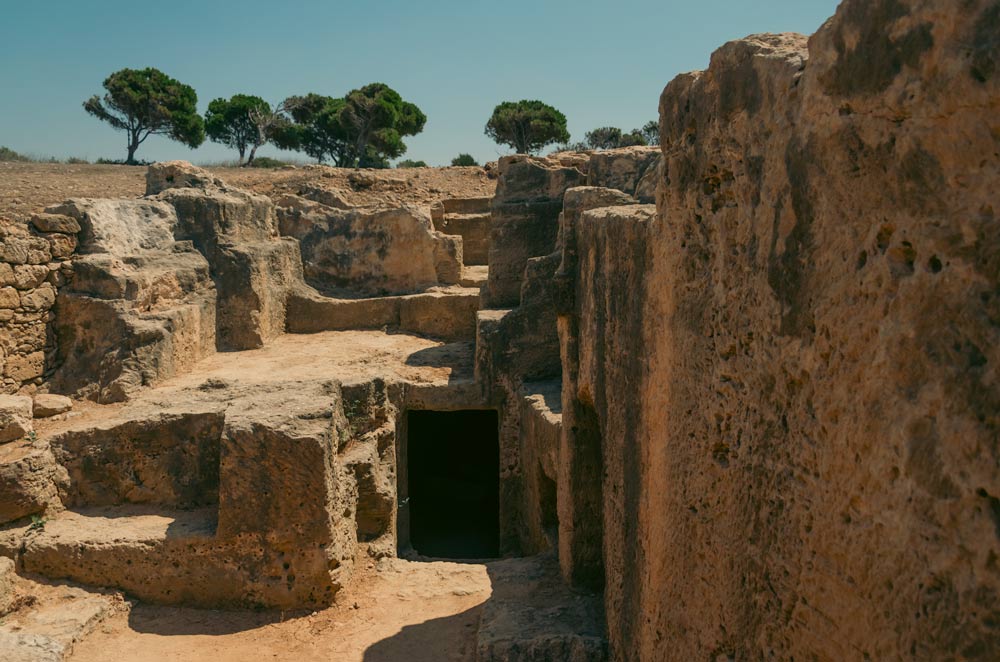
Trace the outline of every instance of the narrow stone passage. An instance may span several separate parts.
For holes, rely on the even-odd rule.
[[[410,525],[410,540],[414,551],[421,556],[438,558],[477,559],[497,557],[499,553],[499,446],[497,412],[471,410],[454,412],[410,411],[408,423],[408,461]]]

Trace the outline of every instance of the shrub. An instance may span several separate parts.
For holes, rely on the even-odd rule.
[[[269,157],[261,156],[263,157],[256,157],[250,167],[257,168],[266,168],[270,169],[275,168],[279,168],[288,165],[286,162]]]
[[[634,146],[643,146],[648,143],[643,130],[637,129],[627,133],[616,127],[602,127],[586,133],[586,144],[590,149],[603,150]]]
[[[471,167],[480,165],[470,154],[462,153],[451,161],[451,165],[461,167]]]
[[[415,168],[428,167],[426,162],[421,160],[417,160],[405,159],[396,164],[396,168]]]
[[[591,147],[583,142],[577,142],[573,143],[569,143],[557,145],[548,153],[553,154],[565,152],[586,152],[591,151]]]
[[[22,155],[11,149],[4,146],[0,146],[0,162],[22,162],[31,161],[28,157]]]
[[[42,163],[50,163],[55,164],[59,163],[74,164],[88,164],[89,160],[79,157],[71,157],[61,160],[53,156],[44,157],[44,156],[22,154],[4,146],[0,146],[0,162],[19,162]]]
[[[117,160],[100,157],[95,162],[96,164],[105,165],[124,165],[147,166],[151,165],[154,162],[138,160],[134,160],[133,163],[129,163],[125,160]]]

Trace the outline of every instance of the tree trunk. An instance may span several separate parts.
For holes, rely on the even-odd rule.
[[[242,146],[238,148],[239,158],[239,165],[244,165],[245,147]],[[253,158],[251,154],[251,159]]]
[[[131,138],[128,145],[128,150],[126,162],[127,165],[135,165],[134,155],[138,147],[137,140]]]
[[[254,145],[250,151],[249,157],[243,165],[243,167],[252,167],[255,156],[256,151],[258,147],[257,145]],[[242,154],[241,157],[242,160]]]

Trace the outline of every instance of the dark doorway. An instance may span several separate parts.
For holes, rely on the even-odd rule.
[[[466,410],[453,412],[409,411],[407,425],[407,469],[410,544],[417,553],[425,557],[476,559],[497,557],[499,553],[499,441],[497,412],[490,410]]]

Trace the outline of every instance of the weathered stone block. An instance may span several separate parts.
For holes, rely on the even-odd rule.
[[[518,155],[501,157],[498,164],[500,176],[493,205],[520,202],[542,202],[556,200],[561,200],[566,189],[586,184],[586,172],[581,163],[566,164],[555,157],[549,158]]]
[[[38,213],[32,216],[31,221],[32,225],[40,232],[47,233],[61,233],[69,235],[74,235],[81,231],[81,227],[78,221],[74,218],[70,216],[62,214]]]
[[[20,303],[21,307],[28,311],[42,312],[51,309],[55,302],[56,292],[52,285],[45,283],[38,288],[22,293],[20,299]]]
[[[30,397],[4,395],[0,395],[0,443],[7,443],[23,437],[33,429],[32,422],[32,401]]]
[[[441,218],[434,221],[435,229],[447,235],[459,235],[462,239],[462,264],[467,265],[488,265],[489,254],[491,214],[487,212],[479,214],[446,214]]]
[[[20,294],[12,287],[0,288],[0,309],[17,309],[20,305]]]
[[[155,198],[168,203],[176,209],[178,223],[174,234],[178,240],[188,240],[212,262],[216,251],[224,244],[274,241],[278,235],[275,224],[273,203],[267,197],[228,187],[220,188],[169,188]]]
[[[630,147],[626,148],[595,152],[591,157],[588,170],[587,181],[588,186],[605,188],[618,190],[635,197],[640,203],[647,204],[655,202],[655,190],[657,182],[658,167],[662,157],[659,147]]]
[[[587,179],[584,170],[576,165],[567,165],[556,159],[516,156],[500,159],[500,179],[492,209],[488,282],[484,294],[485,303],[491,307],[507,307],[519,304],[521,286],[525,266],[530,258],[545,256],[555,251],[558,232],[558,221],[565,191],[570,188],[583,185]]]
[[[278,212],[281,234],[300,240],[305,280],[321,291],[333,294],[342,291],[371,296],[412,293],[440,284],[458,283],[461,277],[461,244],[453,238],[434,231],[429,216],[424,210],[406,208],[373,210],[337,210],[327,207],[299,206],[279,208]]]
[[[8,236],[0,247],[0,259],[9,264],[24,264],[28,262],[29,242],[23,238]]]
[[[25,382],[42,376],[44,371],[45,359],[45,354],[41,351],[36,351],[26,355],[16,354],[8,355],[5,371],[6,376],[18,382]]]
[[[173,208],[168,204],[154,200],[106,199],[73,199],[47,209],[51,212],[66,215],[78,220],[82,229],[80,235],[80,253],[109,253],[120,256],[129,255],[152,250],[166,250],[173,244],[177,218]],[[41,238],[46,250],[50,251],[49,242]]]
[[[58,259],[63,259],[72,256],[76,250],[78,245],[77,237],[72,235],[60,234],[53,233],[45,235],[44,238],[49,242],[50,252],[52,257]]]
[[[99,506],[126,503],[147,503],[180,508],[193,508],[217,503],[219,484],[219,450],[224,418],[221,413],[208,412],[179,415],[163,414],[140,420],[106,422],[99,426],[67,431],[52,438],[50,442],[55,459],[67,470],[68,480],[59,486],[61,500],[67,506]]]
[[[50,507],[60,507],[55,484],[61,479],[61,471],[49,450],[38,443],[25,440],[3,445],[0,449],[0,525],[46,511]]]
[[[146,177],[146,196],[152,196],[168,189],[181,188],[194,188],[199,189],[218,188],[224,186],[223,182],[206,171],[185,161],[169,161],[152,164],[147,170]]]
[[[459,283],[462,277],[462,273],[464,249],[463,240],[460,236],[452,236],[434,232],[434,243],[433,252],[435,263],[435,271],[438,283],[444,285],[450,285]]]
[[[349,204],[341,191],[321,187],[312,185],[307,185],[298,189],[298,196],[324,205],[338,209],[350,209],[354,206]]]
[[[35,288],[42,284],[48,276],[49,270],[46,265],[17,265],[13,271],[14,284],[17,289],[24,290]]]
[[[297,243],[290,240],[223,245],[219,248],[214,261],[216,286],[218,290],[217,317],[217,341],[220,348],[230,350],[256,349],[285,331],[286,308],[289,289],[302,283],[302,261]]]
[[[50,417],[70,411],[73,405],[72,400],[67,397],[55,394],[39,394],[34,396],[33,401],[33,417],[40,418]]]

